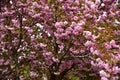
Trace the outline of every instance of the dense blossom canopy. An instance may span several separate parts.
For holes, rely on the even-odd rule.
[[[120,80],[120,0],[0,0],[0,80]]]

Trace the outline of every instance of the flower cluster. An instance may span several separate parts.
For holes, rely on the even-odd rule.
[[[28,79],[39,80],[43,79],[46,80],[68,80],[73,79],[70,77],[86,80],[90,79],[91,80],[119,80],[120,78],[120,26],[120,6],[119,0],[0,0],[0,80],[30,80]]]

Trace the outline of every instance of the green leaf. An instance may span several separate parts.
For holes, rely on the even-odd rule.
[[[79,78],[77,77],[71,77],[71,79],[69,80],[79,80]]]

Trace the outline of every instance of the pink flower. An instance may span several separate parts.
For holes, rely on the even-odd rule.
[[[110,43],[111,47],[112,46],[116,45],[115,40],[111,40]]]
[[[39,75],[35,72],[31,71],[30,74],[31,77],[38,77]]]
[[[105,77],[101,77],[101,80],[107,80],[109,79]]]
[[[112,70],[111,69],[109,64],[107,62],[106,64],[105,62],[104,67],[110,74]]]
[[[61,33],[65,30],[62,28],[57,28],[57,32],[60,33]]]
[[[79,54],[79,50],[74,50],[73,53],[75,54]]]
[[[67,25],[69,23],[66,21],[64,21],[64,25]]]
[[[53,54],[51,52],[47,52],[43,54],[44,57],[49,58],[53,57]]]
[[[110,43],[111,46],[115,48],[119,48],[119,45],[116,45],[115,40],[111,40]]]
[[[74,15],[73,20],[77,21],[79,19],[76,15],[75,17]]]
[[[33,18],[37,18],[41,16],[40,15],[42,14],[38,13],[34,15]]]
[[[92,33],[89,31],[84,31],[83,33],[85,37],[85,38],[90,39],[92,38]]]
[[[111,45],[110,45],[107,43],[104,44],[106,49],[108,50],[112,48]]]
[[[75,0],[75,4],[78,5],[80,4],[79,0]]]
[[[99,55],[99,51],[97,50],[96,50],[92,53],[98,55]]]
[[[103,70],[102,69],[99,73],[101,77],[109,78],[111,76]]]
[[[52,60],[55,62],[59,62],[59,60],[57,58],[53,57],[52,56]]]
[[[63,22],[56,22],[55,25],[56,28],[60,27],[59,28],[65,25],[65,23]]]
[[[75,31],[82,32],[83,30],[82,26],[79,24],[77,24],[75,28]]]
[[[77,25],[76,22],[72,22],[71,26],[70,24],[71,28],[73,28]]]
[[[37,2],[33,2],[33,4],[32,2],[33,8],[38,7],[39,7],[39,4]]]
[[[63,2],[63,0],[58,0],[59,2]]]
[[[74,30],[73,33],[74,35],[78,35],[79,33],[79,32]]]
[[[90,47],[94,45],[94,43],[90,41],[88,41],[84,44],[86,47]]]
[[[4,59],[0,59],[0,65],[2,65],[4,61]]]
[[[113,69],[113,74],[115,74],[120,73],[120,68],[117,67],[119,66],[117,66],[113,67],[112,71]]]
[[[40,47],[46,47],[48,45],[41,43],[40,42]]]

